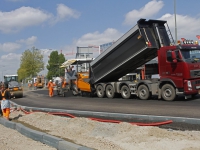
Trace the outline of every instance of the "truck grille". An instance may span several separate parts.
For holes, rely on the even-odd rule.
[[[191,70],[190,73],[191,77],[200,77],[200,70]]]
[[[198,81],[195,81],[195,84],[200,84],[200,80],[196,80]]]

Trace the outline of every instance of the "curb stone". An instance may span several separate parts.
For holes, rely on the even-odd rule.
[[[31,129],[19,123],[15,123],[11,121],[9,121],[3,118],[0,118],[0,124],[6,127],[13,129],[17,131],[23,135],[36,141],[38,141],[45,144],[55,148],[58,150],[93,150],[93,149],[86,147],[82,146],[69,142],[57,137],[41,132]]]
[[[71,114],[79,116],[80,115],[84,115],[92,117],[103,117],[115,119],[134,119],[132,118],[139,119],[144,119],[152,121],[161,121],[172,120],[173,122],[186,123],[191,124],[195,124],[200,125],[200,119],[198,118],[191,118],[181,117],[163,116],[158,116],[148,115],[130,114],[115,113],[105,112],[96,112],[88,111],[70,110],[59,109],[45,108],[39,108],[35,107],[21,106],[16,104],[12,102],[14,106],[20,108],[20,107],[24,109],[25,110],[44,111],[42,112],[62,112]]]

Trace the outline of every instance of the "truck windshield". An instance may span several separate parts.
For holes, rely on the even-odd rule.
[[[200,50],[194,49],[196,50],[192,49],[183,49],[181,50],[180,50],[184,60],[187,62],[200,62]]]
[[[6,82],[17,81],[17,76],[4,76],[4,82]]]

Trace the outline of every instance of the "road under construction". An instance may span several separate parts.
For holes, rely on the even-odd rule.
[[[151,123],[153,121],[172,120],[170,119],[177,118],[173,121],[177,122],[185,122],[184,120],[187,118],[193,118],[200,119],[200,114],[198,113],[200,105],[200,97],[196,96],[195,99],[188,100],[187,102],[183,103],[185,97],[181,97],[172,103],[167,102],[162,100],[152,99],[148,101],[144,101],[140,100],[136,97],[132,99],[126,100],[119,98],[109,100],[106,98],[91,98],[88,96],[83,97],[79,96],[75,97],[70,93],[64,97],[59,96],[55,95],[51,100],[48,96],[48,90],[35,90],[31,91],[26,91],[24,98],[11,100],[18,105],[36,108],[41,110],[47,108],[54,110],[52,111],[58,110],[62,110],[66,112],[72,113],[72,115],[79,115],[77,116],[83,115],[83,117],[85,113],[79,114],[79,112],[89,112],[97,117],[100,116],[104,116],[101,114],[107,114],[109,115],[103,117],[106,119],[118,119],[127,121],[126,117],[122,118],[118,115],[115,117],[109,114],[128,114],[128,116],[134,115],[131,117],[133,118],[127,117],[129,121],[134,121],[137,117],[140,121],[143,118],[146,123],[148,119]],[[85,116],[90,115],[86,113]],[[159,117],[152,117],[154,116],[161,116]],[[81,104],[82,105],[76,105]],[[112,105],[112,107],[109,106]],[[182,121],[181,120],[182,117]]]
[[[167,129],[171,131],[176,130],[181,130],[200,131],[200,114],[198,114],[198,110],[200,103],[200,97],[196,96],[195,100],[189,100],[185,103],[183,103],[185,97],[181,97],[172,103],[155,99],[151,99],[148,101],[144,101],[140,100],[136,97],[132,99],[126,100],[119,98],[114,99],[111,101],[106,98],[102,98],[100,101],[99,98],[91,98],[86,95],[85,97],[78,96],[74,97],[71,92],[65,97],[55,95],[51,98],[48,97],[48,90],[44,89],[36,90],[25,91],[24,97],[19,99],[14,99],[11,101],[12,105],[12,111],[22,111],[26,114],[30,114],[36,112],[45,112],[49,114],[69,117],[71,118],[82,117],[89,118],[92,120],[103,122],[112,123],[128,122],[134,125],[143,126],[156,126]],[[12,129],[16,130],[20,133],[34,140],[39,141],[50,146],[54,147],[59,150],[68,149],[73,149],[78,150],[82,149],[87,150],[92,150],[91,148],[73,143],[67,140],[59,138],[55,136],[49,135],[24,124],[19,122],[15,122],[18,120],[8,121],[0,117],[0,124]],[[77,103],[81,103],[81,105],[77,105]],[[178,109],[180,111],[173,111]]]

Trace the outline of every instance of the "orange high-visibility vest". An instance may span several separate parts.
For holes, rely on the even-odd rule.
[[[2,92],[1,90],[2,100],[3,100],[7,99],[5,97],[6,89],[2,94]]]

